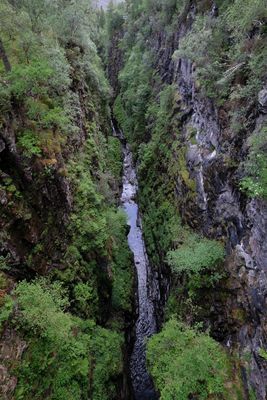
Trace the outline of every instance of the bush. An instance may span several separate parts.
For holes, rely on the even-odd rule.
[[[206,269],[211,269],[224,260],[225,253],[223,245],[219,242],[200,237],[199,235],[193,233],[189,233],[185,235],[185,240],[183,244],[176,250],[169,252],[167,257],[169,265],[172,267],[173,272],[178,273],[185,273],[189,274],[193,273],[198,273]]]
[[[148,367],[156,386],[160,393],[161,400],[169,400],[173,399],[186,400],[192,398],[200,400],[215,399],[230,399],[232,400],[237,398],[233,391],[227,393],[226,384],[229,388],[229,382],[232,378],[230,369],[229,368],[230,364],[227,356],[222,347],[206,334],[200,333],[195,329],[186,326],[173,319],[165,324],[162,331],[151,338],[148,343],[147,352]]]
[[[18,146],[22,148],[25,154],[26,155],[30,157],[33,155],[38,156],[40,156],[42,152],[40,146],[40,141],[37,135],[33,131],[27,130],[26,129],[18,138]]]
[[[187,278],[187,287],[191,296],[195,295],[197,290],[203,287],[210,287],[217,283],[224,275],[221,269],[222,263],[225,256],[225,252],[223,244],[217,241],[204,238],[201,237],[197,234],[186,231],[184,231],[184,243],[175,250],[169,251],[167,254],[167,261],[171,268],[173,273],[181,276],[183,273]]]
[[[98,308],[98,301],[97,288],[90,283],[85,283],[79,282],[81,283],[76,284],[74,288],[74,294],[75,310],[77,310],[78,314],[84,316],[88,318],[94,319],[97,314]]]
[[[21,314],[20,319],[22,321],[25,328],[30,330],[39,336],[43,337],[58,343],[62,340],[66,340],[70,334],[72,324],[70,315],[64,313],[64,309],[68,304],[62,285],[59,283],[50,284],[46,279],[40,279],[31,283],[24,281],[19,284],[15,290],[15,294],[18,298],[18,303]]]
[[[36,61],[32,61],[30,65],[15,65],[12,70],[9,74],[8,78],[10,82],[10,90],[15,97],[19,99],[23,100],[24,96],[31,95],[39,95],[47,93],[47,83],[48,79],[52,77],[53,71],[45,61],[41,60]]]
[[[22,362],[15,372],[19,378],[15,396],[16,400],[28,399],[37,400],[44,398],[51,400],[81,400],[88,397],[88,392],[93,400],[108,400],[114,397],[115,389],[112,379],[122,372],[122,355],[121,351],[122,339],[120,335],[106,329],[97,327],[93,321],[89,320],[85,321],[73,316],[65,311],[67,304],[66,293],[59,282],[51,283],[45,279],[38,279],[29,283],[24,281],[19,283],[14,293],[17,297],[18,312],[17,317],[18,327],[27,340],[28,346]],[[78,287],[77,292],[78,297],[84,299],[85,285]]]

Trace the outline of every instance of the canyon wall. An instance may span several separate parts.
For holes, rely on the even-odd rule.
[[[120,93],[115,102],[115,114],[132,142],[139,168],[140,191],[139,196],[142,207],[145,237],[150,259],[161,282],[163,303],[167,288],[165,280],[166,275],[171,283],[171,298],[176,298],[176,314],[188,321],[202,321],[210,329],[212,336],[223,344],[239,357],[246,397],[250,398],[255,389],[257,398],[262,400],[266,398],[266,359],[262,352],[266,348],[267,224],[267,206],[265,197],[244,189],[247,160],[251,163],[258,154],[251,155],[252,139],[266,129],[267,116],[266,87],[266,71],[263,71],[252,92],[239,96],[238,90],[249,88],[251,77],[258,72],[251,67],[249,58],[258,57],[257,44],[266,42],[266,33],[257,24],[246,27],[245,40],[240,58],[233,59],[229,54],[235,40],[234,34],[220,26],[225,12],[228,19],[231,11],[226,3],[186,1],[182,7],[171,3],[169,11],[158,4],[149,3],[149,18],[142,8],[129,3],[123,43],[132,46],[132,52],[126,56],[124,68],[120,74]],[[226,256],[223,268],[224,277],[211,288],[204,284],[193,300],[194,308],[185,305],[189,298],[187,290],[177,296],[177,288],[183,291],[185,281],[169,270],[166,264],[166,253],[186,241],[169,226],[175,223],[175,214],[178,220],[177,225],[189,226],[192,231],[208,238],[222,241],[226,249]],[[153,106],[165,112],[167,118],[162,129],[156,124],[163,115],[154,113]],[[170,99],[166,110],[162,106],[163,91],[167,88],[171,91]],[[266,63],[266,51],[261,46],[262,58]],[[170,204],[174,208],[173,217],[169,216]],[[137,98],[141,104],[142,110],[138,111]],[[114,41],[113,53],[119,48]],[[212,75],[221,61],[217,74]],[[262,25],[266,26],[266,19],[262,18]],[[227,35],[218,39],[217,34]],[[257,175],[251,178],[257,183]],[[240,10],[240,20],[244,17]]]

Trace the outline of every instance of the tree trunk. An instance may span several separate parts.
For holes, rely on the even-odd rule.
[[[5,51],[3,43],[0,37],[0,58],[2,59],[5,69],[6,72],[10,72],[11,70],[11,66],[9,60]]]

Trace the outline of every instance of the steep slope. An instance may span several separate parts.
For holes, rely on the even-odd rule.
[[[265,399],[267,392],[266,294],[267,166],[266,148],[267,138],[267,27],[266,0],[129,0],[97,11],[88,0],[54,1],[2,0],[0,6],[0,350],[0,397],[4,399],[98,400],[131,399],[130,365],[135,395],[140,399],[151,396],[166,399]],[[123,163],[121,144],[111,128],[111,116],[115,117],[130,145],[138,174],[139,192],[128,199],[133,217],[129,229],[124,213],[119,209]],[[130,167],[130,178],[125,184],[135,186],[134,167],[129,161],[130,149],[126,145],[124,179]],[[128,231],[129,243],[134,252],[143,247],[134,261],[138,271],[138,289],[133,274],[133,260],[126,238]],[[107,75],[113,90],[109,88],[98,52],[105,61]],[[148,341],[146,357],[143,341],[159,328],[163,328]],[[138,299],[140,315],[138,320],[135,311]],[[154,380],[156,394],[146,368]],[[140,220],[137,214],[138,204],[142,214]],[[112,114],[108,106],[113,101]]]
[[[119,140],[112,135],[108,102],[109,88],[96,50],[97,34],[97,15],[88,2],[47,2],[39,1],[33,2],[21,1],[15,2],[3,1],[0,6],[1,36],[0,103],[0,239],[0,297],[1,346],[0,359],[0,399],[95,399],[130,398],[125,367],[126,352],[125,335],[133,319],[133,285],[132,258],[127,245],[125,216],[118,209],[122,167],[122,154]]]
[[[140,188],[139,199],[142,207],[145,238],[149,256],[161,282],[163,304],[166,290],[165,277],[170,277],[171,289],[165,318],[175,317],[191,324],[202,322],[213,337],[224,344],[238,360],[245,389],[240,398],[253,398],[266,399],[266,241],[267,217],[266,194],[266,51],[266,6],[264,1],[215,2],[211,1],[128,1],[124,12],[123,38],[117,46],[119,24],[114,27],[113,55],[123,50],[124,66],[119,76],[120,93],[114,104],[115,115],[132,145],[138,165]],[[172,378],[171,368],[165,379],[160,371],[167,361],[162,364],[151,354],[151,369],[160,389],[165,393]],[[226,252],[224,257],[222,245]]]

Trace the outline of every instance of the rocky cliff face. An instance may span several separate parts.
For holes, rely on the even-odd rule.
[[[11,125],[4,127],[1,133],[1,178],[4,183],[1,189],[1,230],[2,234],[1,255],[9,255],[9,264],[12,268],[13,273],[23,277],[30,267],[33,275],[36,270],[45,272],[58,265],[63,248],[55,249],[54,244],[58,235],[66,238],[65,226],[72,207],[72,199],[69,181],[64,176],[64,160],[61,154],[52,159],[36,160],[29,164],[25,158],[20,154],[17,148]],[[49,219],[54,221],[49,237],[46,241],[41,263],[38,257],[34,255],[31,266],[26,266],[30,250],[40,242],[43,231],[49,223]],[[47,179],[46,172],[50,173],[50,179]]]
[[[230,348],[238,352],[243,360],[247,357],[246,361],[242,361],[243,379],[246,386],[249,382],[256,391],[258,400],[266,399],[267,362],[259,353],[261,349],[266,348],[266,315],[267,259],[267,206],[265,200],[248,198],[240,189],[240,180],[242,176],[243,163],[248,152],[248,138],[253,132],[266,124],[266,89],[263,82],[258,97],[258,102],[252,104],[248,110],[246,128],[238,133],[231,128],[231,114],[238,111],[239,104],[229,100],[220,105],[203,93],[195,73],[197,66],[186,57],[173,58],[174,51],[179,50],[182,39],[190,33],[199,9],[194,2],[187,2],[187,6],[177,20],[171,34],[168,30],[158,29],[154,19],[151,35],[146,38],[145,46],[155,57],[153,67],[160,79],[161,85],[168,84],[174,87],[176,100],[172,117],[172,135],[170,141],[175,142],[179,136],[180,148],[172,150],[172,158],[167,162],[179,165],[174,179],[176,203],[183,221],[189,226],[208,237],[223,240],[226,245],[227,253],[225,268],[228,276],[217,292],[203,297],[207,301],[205,317],[209,322],[213,336]],[[218,7],[212,2],[207,2],[204,12],[212,19],[218,18]],[[187,177],[181,169],[181,144],[184,149]],[[153,79],[154,90],[158,90],[159,80]],[[163,166],[160,174],[166,177]],[[249,392],[248,385],[246,389],[247,397]],[[143,208],[145,214],[147,202]],[[191,182],[190,186],[186,180]]]
[[[266,329],[266,266],[266,251],[267,207],[264,201],[246,199],[237,187],[238,177],[238,164],[243,161],[247,146],[246,137],[242,138],[232,135],[227,122],[227,111],[222,108],[218,109],[208,100],[199,95],[191,75],[193,66],[186,60],[180,60],[174,65],[175,73],[173,80],[178,86],[181,97],[181,106],[184,114],[183,129],[184,140],[187,148],[186,159],[191,178],[196,182],[197,194],[196,203],[190,206],[183,201],[183,190],[178,177],[176,185],[177,200],[180,205],[184,219],[188,224],[211,237],[223,238],[227,241],[228,254],[226,265],[229,276],[229,285],[230,295],[225,305],[226,317],[223,324],[234,327],[234,332],[230,332],[223,338],[230,347],[233,343],[239,347],[241,353],[247,352],[252,354],[250,379],[254,387],[258,388],[258,399],[266,399],[266,362],[258,354],[260,348],[265,347]],[[189,137],[190,133],[189,127],[193,127],[196,131],[196,143],[192,144]],[[217,312],[218,319],[222,318],[221,310],[215,308],[212,313]],[[259,107],[255,117],[261,120],[262,116]],[[229,160],[234,160],[236,166],[229,165]],[[240,320],[236,320],[236,313],[242,316]]]
[[[229,126],[229,114],[232,106],[216,107],[212,101],[201,94],[193,77],[194,65],[186,59],[171,60],[172,48],[179,48],[179,41],[186,33],[194,14],[193,6],[189,12],[186,23],[180,25],[177,33],[172,39],[172,47],[164,37],[160,37],[157,51],[160,56],[158,62],[163,82],[167,79],[176,86],[180,96],[177,106],[178,112],[182,114],[182,133],[185,146],[187,167],[191,178],[196,182],[196,194],[195,203],[189,204],[183,195],[184,190],[178,175],[176,183],[176,194],[182,215],[186,223],[210,237],[222,238],[226,241],[228,254],[226,262],[226,268],[229,275],[229,296],[224,305],[225,311],[213,306],[211,312],[217,314],[215,333],[229,346],[237,346],[241,354],[251,353],[250,370],[247,377],[256,389],[259,399],[266,399],[266,360],[259,356],[259,349],[266,347],[266,325],[267,245],[265,239],[267,235],[267,206],[264,200],[249,200],[240,191],[238,185],[240,174],[240,166],[247,152],[247,136],[235,135]],[[267,116],[259,101],[252,112],[248,134],[253,132],[254,127],[266,123]],[[227,334],[221,337],[222,323],[229,327]],[[194,129],[195,141],[191,140],[192,128]],[[225,321],[221,320],[225,313]]]

